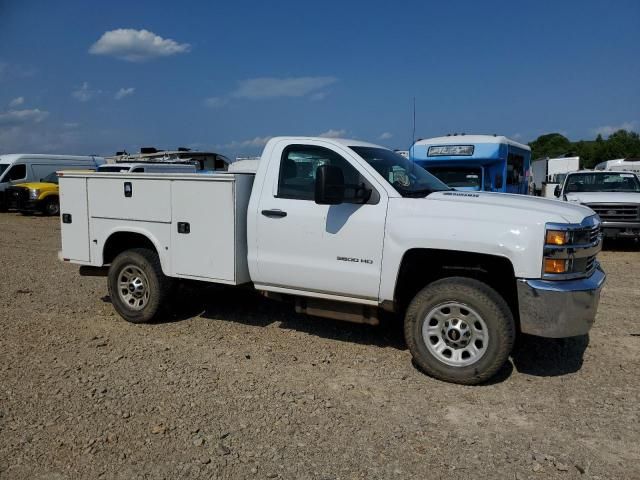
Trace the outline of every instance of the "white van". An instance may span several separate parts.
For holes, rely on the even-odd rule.
[[[102,157],[90,156],[52,155],[45,154],[8,154],[4,155],[0,155],[0,209],[5,209],[5,191],[10,185],[33,182],[38,182],[52,173],[61,170],[78,170],[83,169],[94,170],[105,161]]]
[[[196,167],[194,164],[184,163],[180,164],[158,163],[152,163],[146,162],[144,163],[114,163],[104,164],[98,167],[97,171],[103,173],[109,172],[128,173],[196,173]]]

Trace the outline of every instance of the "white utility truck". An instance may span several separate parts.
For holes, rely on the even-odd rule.
[[[454,191],[411,161],[383,147],[354,140],[280,136],[268,142],[254,172],[251,168],[211,175],[60,172],[62,245],[61,259],[81,265],[81,274],[107,274],[110,297],[116,311],[129,322],[149,322],[161,316],[171,284],[176,278],[252,287],[270,296],[294,302],[299,313],[376,324],[380,310],[394,312],[404,319],[404,331],[410,352],[421,369],[439,379],[466,384],[482,383],[496,373],[508,358],[518,332],[548,337],[566,337],[586,334],[592,326],[605,276],[595,258],[601,247],[600,221],[588,207],[519,195]]]

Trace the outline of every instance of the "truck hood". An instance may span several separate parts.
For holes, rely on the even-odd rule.
[[[54,183],[44,182],[31,182],[27,183],[16,184],[15,187],[20,187],[30,189],[37,189],[41,191],[54,191],[59,189],[58,185]]]
[[[568,202],[585,204],[600,203],[640,203],[640,192],[577,192],[573,193],[569,193],[565,194]]]
[[[493,213],[493,216],[497,222],[502,216],[511,217],[521,222],[523,218],[529,217],[532,221],[537,222],[579,223],[586,217],[593,215],[593,211],[586,207],[553,199],[513,194],[482,192],[448,192],[437,192],[430,195],[425,199],[432,201],[462,204],[471,209],[468,215],[477,215],[480,208],[487,207],[486,210]]]
[[[445,191],[433,193],[424,198],[390,198],[387,216],[387,234],[385,238],[385,249],[402,252],[421,248],[486,254],[509,259],[518,278],[540,278],[546,226],[550,223],[569,224],[580,224],[584,219],[596,215],[590,208],[577,204],[544,198],[502,193]]]

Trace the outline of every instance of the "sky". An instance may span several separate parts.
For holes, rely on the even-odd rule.
[[[456,132],[502,134],[525,143],[545,133],[560,132],[573,140],[594,138],[599,132],[606,136],[620,127],[640,131],[640,0],[494,1],[322,1],[222,2],[200,1],[76,1],[0,0],[0,152],[112,154],[117,150],[137,151],[142,145],[166,149],[182,146],[236,156],[257,154],[272,135],[314,135],[355,138],[407,150],[413,138],[413,106],[415,97],[415,139]]]

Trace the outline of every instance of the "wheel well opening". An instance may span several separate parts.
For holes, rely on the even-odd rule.
[[[106,242],[103,251],[103,264],[111,264],[115,257],[124,251],[134,248],[146,248],[157,253],[156,248],[152,241],[142,234],[130,232],[116,232],[109,237]]]
[[[405,253],[400,267],[394,295],[397,311],[404,312],[415,295],[428,284],[440,279],[453,276],[474,278],[487,284],[499,293],[505,299],[511,310],[514,318],[519,324],[519,316],[516,279],[513,267],[509,259],[497,256],[470,252],[452,251],[436,249],[413,249]]]

